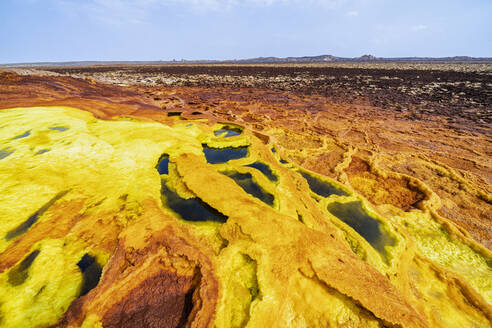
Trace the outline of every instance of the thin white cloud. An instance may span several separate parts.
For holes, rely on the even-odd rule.
[[[346,13],[346,16],[351,17],[355,17],[359,16],[359,12],[357,11],[350,11]]]
[[[277,5],[307,7],[308,6],[316,6],[326,9],[333,9],[351,0],[86,0],[82,1],[78,0],[51,0],[68,15],[83,16],[88,19],[94,20],[107,25],[116,25],[139,24],[144,23],[152,12],[166,6],[180,6],[198,12],[205,13],[213,11],[227,11],[239,6],[258,7],[265,7]],[[348,13],[351,16],[357,16],[358,12],[353,11]]]
[[[416,25],[412,26],[412,30],[415,31],[422,31],[427,29],[428,27],[426,25],[420,24],[418,25]]]
[[[277,4],[290,5],[311,5],[328,6],[332,6],[340,4],[345,2],[348,0],[156,0],[157,2],[164,3],[180,3],[186,5],[208,7],[216,8],[217,7],[228,7],[240,5],[257,6],[269,6]]]
[[[138,1],[126,0],[90,0],[86,1],[68,0],[53,0],[57,5],[69,15],[80,15],[85,16],[89,19],[98,21],[110,25],[135,24],[142,23],[157,0],[142,0]]]

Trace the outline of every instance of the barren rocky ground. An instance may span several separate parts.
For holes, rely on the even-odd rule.
[[[49,71],[71,76],[90,77],[101,82],[132,85],[163,86],[187,86],[249,88],[257,88],[326,96],[331,102],[366,104],[397,112],[402,117],[413,119],[428,115],[437,115],[446,117],[449,123],[468,122],[471,129],[484,127],[492,123],[492,63],[423,63],[419,64],[391,63],[380,64],[360,63],[345,64],[277,65],[231,65],[171,66],[115,67],[47,68]]]

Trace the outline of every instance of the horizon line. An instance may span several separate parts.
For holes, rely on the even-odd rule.
[[[286,57],[264,56],[249,58],[217,59],[168,59],[146,60],[74,60],[52,61],[15,62],[5,63],[0,63],[0,66],[17,66],[28,65],[63,64],[67,65],[81,63],[99,63],[103,64],[120,63],[177,63],[222,63],[235,62],[258,63],[269,63],[268,61],[262,62],[260,60],[270,60],[274,63],[282,63],[282,59],[287,63],[291,63],[296,61],[299,63],[310,63],[303,60],[313,59],[312,63],[323,63],[351,61],[367,62],[388,61],[402,61],[406,60],[417,61],[424,61],[429,60],[433,61],[446,60],[458,61],[462,60],[467,61],[492,61],[492,57],[476,57],[465,55],[444,56],[440,57],[424,56],[383,57],[378,57],[373,55],[367,54],[357,57],[341,57],[333,55],[328,55],[323,55],[288,56]],[[322,60],[321,57],[332,58],[332,60]],[[318,60],[315,58],[321,58]]]

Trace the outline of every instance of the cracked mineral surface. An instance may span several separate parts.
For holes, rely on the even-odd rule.
[[[486,125],[477,130],[464,126],[443,124],[447,118],[436,115],[423,120],[407,119],[370,105],[332,104],[325,96],[261,89],[193,87],[117,86],[80,78],[0,72],[0,283],[0,327],[460,327],[491,327],[492,318],[492,261],[491,130]]]

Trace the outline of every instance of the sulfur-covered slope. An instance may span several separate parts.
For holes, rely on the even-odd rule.
[[[308,170],[286,160],[293,152],[274,130],[272,140],[238,124],[211,122],[205,119],[187,120],[172,117],[163,121],[116,115],[107,120],[96,119],[90,112],[68,107],[5,108],[0,115],[0,327],[82,326],[87,327],[480,327],[490,327],[492,318],[492,253],[439,214],[440,197],[421,180],[401,173],[358,169],[355,151],[337,170],[348,173],[337,181]],[[418,207],[387,202],[374,206],[366,199],[379,194],[400,194],[408,191],[420,203]],[[394,178],[393,189],[382,184]]]

